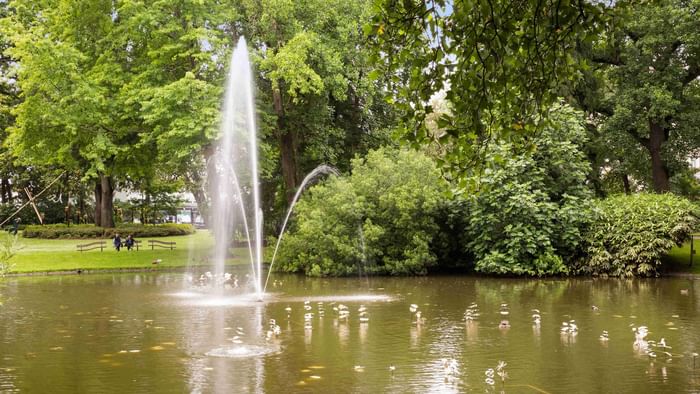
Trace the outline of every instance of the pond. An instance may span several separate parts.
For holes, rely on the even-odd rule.
[[[693,392],[700,390],[700,359],[697,355],[700,338],[700,288],[695,280],[674,278],[650,280],[584,279],[554,279],[536,280],[443,276],[419,278],[376,278],[314,279],[297,276],[273,276],[265,302],[256,302],[229,289],[215,296],[184,285],[183,273],[127,273],[115,274],[5,278],[0,283],[3,304],[0,308],[0,392],[204,392],[362,392],[504,392],[508,393]],[[648,326],[648,349],[635,345],[634,327]],[[500,361],[506,362],[504,382],[495,370]],[[279,334],[268,333],[271,318],[279,327]],[[539,325],[532,320],[537,311],[541,317]],[[605,330],[609,340],[600,340]],[[666,347],[658,345],[663,337]]]

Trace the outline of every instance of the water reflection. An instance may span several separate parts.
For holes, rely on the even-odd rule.
[[[575,391],[582,387],[601,392],[700,391],[700,360],[697,355],[700,332],[697,282],[684,279],[644,280],[527,280],[451,277],[419,278],[373,278],[370,286],[355,279],[320,280],[291,276],[273,278],[274,293],[262,304],[228,292],[216,297],[189,289],[183,291],[181,274],[125,274],[117,275],[6,279],[2,284],[6,302],[0,314],[0,391],[53,392],[99,391],[106,385],[118,392],[276,392],[291,387],[318,392],[458,392],[487,390],[514,392],[536,389],[551,392]],[[502,385],[497,375],[493,386],[484,383],[484,371],[496,368],[500,359],[508,362],[508,380]],[[631,328],[648,327],[646,352],[634,349],[635,334]],[[267,335],[271,318],[281,327],[278,335]],[[347,316],[340,313],[340,304],[348,310]],[[505,319],[511,328],[498,328]],[[307,329],[305,313],[311,313]]]

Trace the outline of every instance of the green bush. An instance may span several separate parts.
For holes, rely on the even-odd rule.
[[[643,194],[613,196],[596,202],[598,217],[586,235],[586,258],[579,260],[576,268],[577,272],[597,275],[602,274],[616,276],[654,276],[659,274],[657,270],[661,263],[661,258],[675,245],[680,246],[690,235],[697,225],[700,214],[696,205],[686,199],[670,194]]]
[[[132,234],[135,237],[156,237],[180,235],[185,235],[194,233],[194,227],[188,224],[166,224],[153,226],[151,225],[127,224],[120,225],[115,228],[104,228],[91,225],[74,225],[68,226],[64,224],[57,224],[53,225],[45,225],[41,226],[35,225],[26,226],[23,233],[23,237],[30,238],[59,239],[82,238],[112,238],[116,232],[122,235]]]
[[[352,174],[347,177],[332,177],[324,184],[310,189],[295,208],[296,225],[283,240],[278,258],[280,269],[290,272],[302,271],[311,276],[339,276],[361,273],[371,274],[416,275],[426,274],[428,268],[436,264],[436,255],[430,248],[434,234],[439,230],[433,214],[443,198],[446,186],[433,162],[423,154],[413,151],[380,149],[369,153],[365,159],[352,160]]]
[[[586,185],[586,177],[590,170],[590,165],[582,150],[586,137],[580,114],[567,107],[556,107],[551,114],[550,123],[531,141],[530,150],[518,151],[510,143],[494,144],[488,148],[484,172],[479,177],[480,189],[473,197],[469,208],[468,245],[475,258],[475,270],[486,273],[525,275],[548,275],[566,273],[568,269],[565,262],[577,253],[581,245],[585,228],[592,219],[592,193]]]

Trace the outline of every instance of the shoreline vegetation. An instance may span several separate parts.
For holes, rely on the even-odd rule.
[[[104,251],[94,250],[78,253],[76,245],[92,241],[88,239],[34,239],[18,236],[17,248],[10,262],[11,267],[6,274],[7,277],[52,275],[90,274],[131,272],[170,271],[176,272],[191,267],[206,267],[210,265],[209,257],[214,243],[213,237],[208,230],[199,230],[190,235],[178,236],[137,238],[143,243],[139,251],[127,251],[126,248],[117,253],[108,240]],[[661,276],[691,276],[700,275],[700,256],[696,256],[693,265],[689,267],[690,249],[690,240],[679,247],[674,247],[663,259]],[[245,248],[236,248],[233,252],[234,256],[227,261],[226,266],[247,264],[247,252]],[[150,250],[146,244],[149,239],[177,242],[175,250],[161,249]],[[10,235],[3,233],[0,237],[5,238]],[[463,272],[467,274],[482,274]],[[695,249],[700,247],[699,242]]]

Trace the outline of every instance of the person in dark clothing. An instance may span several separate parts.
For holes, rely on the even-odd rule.
[[[15,236],[17,234],[19,226],[19,224],[21,221],[22,220],[18,217],[19,218],[15,218],[13,225],[13,229],[12,232]]]
[[[122,245],[121,239],[119,234],[117,233],[114,238],[113,243],[116,250],[119,251]]]
[[[135,241],[132,235],[130,233],[125,240],[125,245],[129,251],[131,250],[135,243]]]

